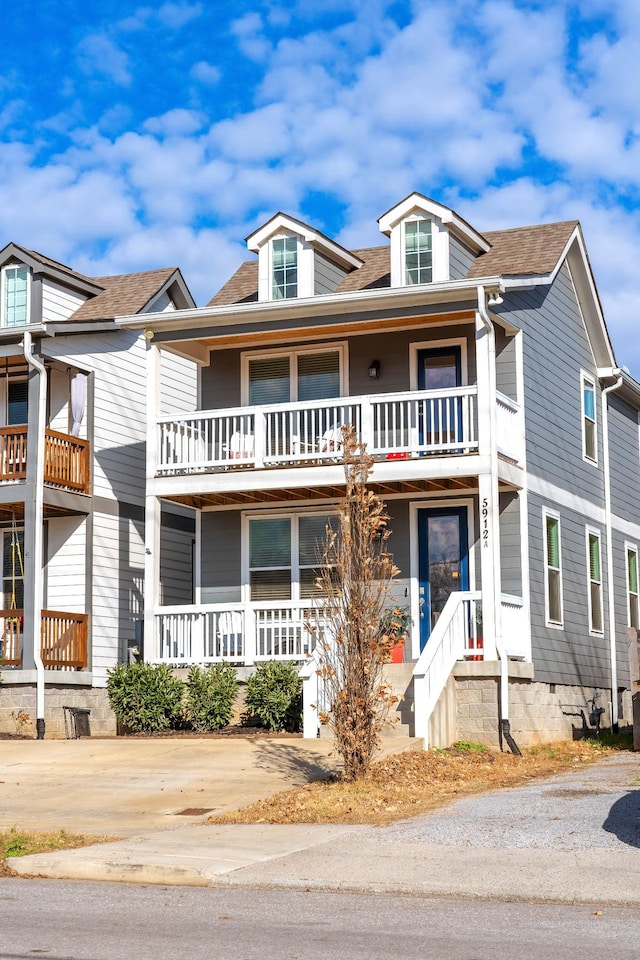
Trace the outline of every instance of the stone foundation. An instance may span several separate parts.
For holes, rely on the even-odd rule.
[[[89,719],[91,734],[97,736],[110,736],[116,734],[116,720],[109,704],[106,689],[47,683],[45,691],[45,739],[60,739],[65,737],[64,712],[63,707],[68,706],[90,710]],[[4,676],[0,692],[0,732],[36,737],[36,684],[10,684]]]

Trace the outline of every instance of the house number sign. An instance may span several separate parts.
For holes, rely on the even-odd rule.
[[[483,498],[481,506],[481,517],[482,539],[483,547],[488,549],[489,543],[489,511],[488,500],[487,498]]]

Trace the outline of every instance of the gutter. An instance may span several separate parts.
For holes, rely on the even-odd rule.
[[[36,602],[35,607],[38,616],[34,617],[33,656],[36,672],[36,720],[37,740],[43,740],[45,735],[44,701],[45,685],[44,668],[40,651],[40,638],[43,592],[43,521],[44,485],[44,457],[46,414],[46,388],[47,376],[45,367],[33,353],[31,332],[25,331],[22,342],[24,355],[29,367],[38,373],[40,380],[38,418],[36,471],[34,497],[35,527],[34,531],[33,572],[34,581],[32,587]]]
[[[491,601],[494,607],[495,640],[496,650],[500,663],[500,685],[499,714],[500,734],[514,754],[520,755],[520,751],[510,732],[509,713],[509,690],[508,659],[502,644],[501,621],[501,611],[497,588],[500,581],[500,571],[495,561],[495,552],[500,541],[498,486],[498,466],[497,443],[495,419],[496,414],[495,362],[496,356],[495,331],[487,310],[485,285],[478,285],[477,290],[478,313],[488,336],[489,379],[491,398],[491,407],[489,424],[491,495],[491,513],[492,519],[491,530],[494,546],[494,589]]]
[[[608,419],[608,395],[621,387],[624,380],[621,369],[612,369],[609,375],[618,377],[616,382],[603,389],[601,395],[603,443],[603,457],[606,541],[608,609],[610,649],[611,677],[611,714],[612,732],[618,732],[618,684],[614,592],[611,494]]]

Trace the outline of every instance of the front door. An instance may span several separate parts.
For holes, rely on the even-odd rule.
[[[420,649],[423,649],[452,591],[465,591],[469,589],[467,508],[463,507],[422,508],[418,512]]]
[[[434,397],[427,402],[426,407],[420,407],[419,439],[421,447],[431,452],[452,452],[451,444],[459,442],[462,436],[462,409],[460,397],[445,394],[440,397]],[[444,391],[461,386],[462,380],[461,347],[457,345],[419,350],[417,354],[418,366],[418,389],[430,391]]]

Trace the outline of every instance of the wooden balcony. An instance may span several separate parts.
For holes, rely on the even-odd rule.
[[[78,670],[86,668],[88,664],[88,616],[84,614],[68,613],[43,609],[41,625],[41,656],[45,669],[69,669]],[[0,639],[2,650],[2,666],[22,667],[22,648],[23,610],[0,609],[0,626],[2,633]]]
[[[44,477],[45,483],[60,488],[85,494],[90,493],[90,445],[88,441],[47,429],[45,433],[45,452]],[[0,428],[0,481],[19,481],[26,479],[27,459],[27,426],[12,426]]]

